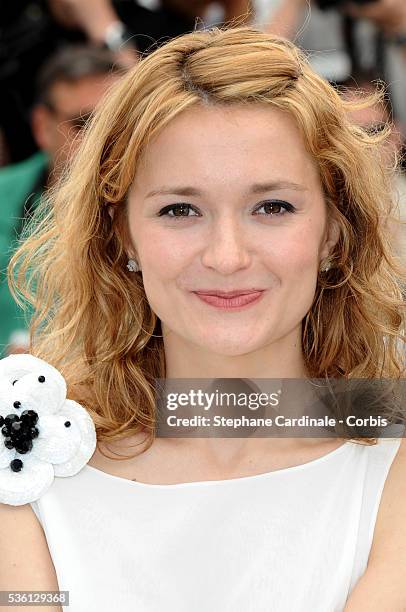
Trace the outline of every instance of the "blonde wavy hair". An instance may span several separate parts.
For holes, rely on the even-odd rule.
[[[154,380],[165,377],[165,360],[159,320],[149,306],[140,273],[130,274],[127,269],[129,240],[126,215],[126,197],[147,143],[178,114],[195,105],[266,104],[289,112],[299,126],[308,150],[318,164],[328,212],[339,223],[340,237],[331,255],[332,268],[319,276],[313,304],[303,321],[302,347],[309,377],[362,378],[400,378],[404,372],[405,313],[401,290],[406,275],[393,253],[387,225],[395,206],[391,193],[391,170],[383,167],[378,145],[389,133],[371,135],[349,122],[346,111],[360,105],[342,99],[336,90],[313,71],[305,55],[292,43],[249,26],[195,31],[173,39],[144,58],[111,89],[88,126],[77,154],[57,185],[47,194],[25,232],[8,269],[10,289],[22,307],[27,300],[35,310],[30,329],[30,352],[60,369],[68,384],[68,396],[85,406],[94,420],[99,441],[118,440],[147,430],[152,444],[156,422]],[[381,99],[384,91],[378,87],[375,93],[364,100],[365,107]],[[109,206],[116,210],[112,219]]]

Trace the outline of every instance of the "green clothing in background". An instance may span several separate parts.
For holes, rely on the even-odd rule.
[[[27,332],[26,318],[30,316],[29,312],[25,313],[15,302],[8,287],[7,278],[7,265],[17,245],[17,240],[20,234],[25,216],[32,213],[39,201],[46,183],[48,160],[44,153],[40,152],[19,163],[0,168],[0,358],[6,356],[5,350],[11,339],[12,335]]]

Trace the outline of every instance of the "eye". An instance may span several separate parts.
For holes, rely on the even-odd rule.
[[[186,213],[190,210],[194,210],[190,204],[182,203],[175,204],[169,205],[159,211],[158,216],[166,216],[172,218],[186,217],[190,217],[190,215],[182,213]],[[176,214],[168,214],[172,211],[176,211]],[[197,215],[191,215],[194,216],[199,216]]]
[[[294,213],[296,208],[287,202],[280,200],[270,200],[262,203],[254,210],[257,211],[263,207],[266,211],[265,216],[273,217],[276,216],[282,216],[288,213]]]

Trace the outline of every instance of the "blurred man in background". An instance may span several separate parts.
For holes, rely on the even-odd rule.
[[[32,154],[38,148],[31,134],[29,112],[33,102],[33,91],[37,73],[44,62],[60,48],[69,44],[86,43],[110,49],[122,65],[133,66],[141,55],[149,53],[169,39],[205,25],[206,15],[209,25],[213,21],[228,22],[236,19],[241,24],[250,20],[251,0],[219,0],[215,2],[207,0],[16,0],[15,2],[3,3],[0,19],[0,86],[2,93],[0,100],[0,165],[20,161]]]
[[[32,130],[40,151],[21,162],[0,169],[0,356],[10,353],[24,352],[28,345],[28,334],[24,314],[15,303],[9,291],[6,274],[6,268],[24,224],[38,204],[44,190],[54,182],[79,143],[81,129],[107,90],[121,75],[123,71],[108,50],[82,46],[66,48],[50,59],[39,75],[37,100],[32,112]]]

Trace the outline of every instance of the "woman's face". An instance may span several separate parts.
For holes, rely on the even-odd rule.
[[[164,339],[175,334],[183,341],[222,355],[242,355],[262,348],[289,336],[297,341],[302,320],[312,305],[320,261],[330,252],[336,238],[328,230],[326,207],[316,165],[306,150],[298,128],[290,114],[260,105],[245,107],[194,107],[179,115],[151,141],[139,166],[129,196],[128,207],[130,237],[135,250],[129,255],[136,255],[141,266],[145,291],[151,307],[161,321]],[[194,292],[204,290],[229,290],[263,289],[260,300],[245,308],[225,310],[202,301]]]

